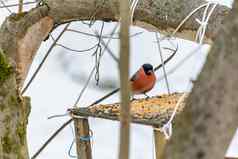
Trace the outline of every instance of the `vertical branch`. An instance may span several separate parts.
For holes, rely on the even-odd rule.
[[[18,13],[21,13],[23,9],[23,0],[19,0],[19,2]]]
[[[129,100],[130,96],[129,79],[129,22],[130,18],[129,13],[129,5],[128,0],[120,0],[120,14],[121,18],[120,37],[120,60],[119,64],[120,70],[120,75],[121,95],[121,103],[120,118],[121,122],[120,127],[120,142],[119,159],[128,159],[129,157],[129,146],[130,120],[130,113]]]
[[[91,146],[90,140],[89,135],[90,137],[89,130],[90,132],[88,120],[89,119],[83,118],[79,119],[74,119],[75,125],[76,142],[77,146],[77,155],[78,159],[92,159]]]
[[[166,142],[167,142],[165,138],[163,133],[162,133],[158,130],[156,129],[158,128],[154,128],[153,132],[154,134],[155,147],[156,159],[163,159],[165,158],[165,154]]]

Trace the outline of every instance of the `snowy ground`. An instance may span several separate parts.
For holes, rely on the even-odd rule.
[[[29,149],[31,156],[42,144],[68,117],[54,119],[48,120],[47,117],[51,115],[62,114],[73,105],[85,81],[79,78],[88,76],[94,64],[94,58],[87,53],[81,54],[70,52],[56,46],[51,54],[39,74],[26,93],[32,100],[32,110],[30,116],[28,127],[28,137]],[[94,133],[93,138],[93,156],[97,159],[116,159],[118,155],[119,123],[105,120],[89,118],[91,128]],[[132,27],[132,33],[143,31],[142,34],[132,38],[131,61],[131,75],[144,63],[149,62],[156,66],[160,61],[154,34],[137,27]],[[170,89],[174,92],[178,92],[188,91],[192,85],[188,85],[190,79],[194,79],[199,72],[206,58],[208,46],[204,46],[201,51],[190,58],[173,73],[169,75]],[[132,124],[131,143],[131,159],[150,158],[154,158],[153,151],[153,144],[152,131],[151,127],[143,126]],[[43,159],[48,158],[71,158],[66,154],[73,139],[72,128],[68,126],[42,153],[39,157]],[[113,61],[106,52],[102,59],[100,71],[100,87],[103,87],[112,81],[118,86],[118,74],[117,63]],[[97,40],[73,33],[66,33],[60,42],[75,49],[85,49],[93,45]],[[179,51],[172,61],[166,67],[167,72],[175,67],[178,63],[196,47],[196,44],[184,40],[178,39]],[[109,89],[101,89],[95,88],[95,82],[93,79],[90,86],[83,96],[80,102],[79,106],[85,106],[111,90]],[[45,54],[52,41],[48,40],[42,44],[32,65],[28,78],[29,78]],[[166,86],[164,80],[157,82],[155,88],[150,93],[150,95],[162,93],[166,93]],[[90,32],[91,30],[80,22],[75,22],[71,27],[83,31]],[[113,40],[109,47],[118,55],[118,40]],[[104,34],[110,33],[115,24],[106,24]],[[8,13],[2,9],[0,11],[0,24]],[[107,103],[118,101],[118,94],[105,101]],[[232,154],[238,156],[237,151],[230,149],[229,156]],[[98,29],[102,23],[98,22],[94,25],[93,29]],[[54,33],[55,37],[63,27],[59,27]],[[158,78],[164,74],[161,71],[157,73]],[[168,46],[168,43],[164,42],[162,46]],[[163,55],[168,57],[168,52]],[[224,0],[223,2],[230,3]],[[75,148],[72,152],[75,153]]]

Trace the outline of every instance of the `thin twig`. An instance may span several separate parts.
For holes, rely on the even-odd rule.
[[[74,120],[72,118],[70,119],[64,123],[61,127],[56,130],[50,137],[43,145],[44,146],[40,146],[42,147],[31,157],[31,159],[35,159],[44,149],[59,133],[69,124]]]
[[[68,151],[68,156],[71,158],[77,158],[77,155],[72,155],[71,153],[73,146],[76,141],[75,136],[73,140],[74,141],[72,141]]]
[[[78,97],[74,105],[75,108],[78,104],[79,102],[79,100],[80,100],[88,85],[91,79],[96,68],[95,66],[94,66],[85,84]]]
[[[5,1],[1,0],[0,1],[1,2],[3,6],[0,7],[2,8],[6,8],[11,15],[12,13],[12,12],[4,2]]]
[[[67,50],[74,52],[80,53],[90,51],[97,47],[98,45],[97,44],[87,49],[81,50],[72,49],[64,45],[57,43],[56,45],[61,47]]]
[[[193,50],[181,60],[170,70],[167,72],[167,76],[171,75],[172,74],[179,68],[190,58],[198,51],[203,47],[199,46]],[[157,79],[157,81],[160,81],[164,79],[164,75],[163,77]]]
[[[0,8],[4,8],[9,7],[7,8],[19,6],[19,4],[8,4],[10,5],[0,6]],[[26,2],[22,3],[23,6],[26,5],[34,4],[38,2],[39,1],[36,1],[32,2]]]
[[[73,146],[76,141],[76,138],[73,126],[70,124],[71,132],[72,130],[73,140],[69,148],[68,152],[68,156],[72,158],[77,158],[77,155],[72,155],[71,153]]]
[[[92,54],[95,55],[95,65],[96,71],[95,75],[96,85],[100,84],[99,83],[100,75],[100,67],[101,57],[103,56],[102,52],[101,43],[101,37],[103,33],[104,26],[104,22],[102,22],[101,30],[100,31],[100,35],[98,41],[97,47],[94,53]]]
[[[88,106],[89,107],[90,107],[99,103],[111,96],[116,93],[121,89],[119,88],[117,88],[115,89],[109,93],[100,98]]]
[[[173,54],[171,55],[164,61],[164,65],[165,65],[174,57],[178,50],[178,44],[175,50],[168,48],[165,47],[164,49],[169,49],[167,50],[173,51]],[[162,64],[161,64],[156,67],[154,69],[155,72],[161,68],[162,66]]]
[[[54,115],[49,116],[47,119],[59,118],[60,117],[65,117],[69,115],[69,112],[66,112],[68,113]]]
[[[22,13],[23,9],[23,0],[19,0],[18,13]]]
[[[206,4],[208,3],[204,4],[198,7],[191,12],[190,11],[189,15],[186,16],[183,20],[173,32],[172,35],[169,36],[175,36],[175,35],[179,30],[184,23],[194,14],[199,10],[204,7],[208,5]]]
[[[104,44],[104,48],[102,52],[103,55],[106,50],[107,50],[108,46],[112,39],[113,35],[116,31],[119,26],[119,23],[117,23],[111,32],[111,35],[110,33],[111,36],[110,35],[109,39],[105,45]]]
[[[30,85],[33,81],[38,73],[42,67],[47,58],[54,47],[57,43],[57,42],[62,36],[68,27],[69,27],[70,23],[68,23],[64,28],[62,31],[53,43],[48,50],[46,54],[41,62],[32,76],[29,81],[26,85],[22,90],[21,95],[23,95],[29,87]]]
[[[118,59],[112,51],[107,45],[103,39],[101,39],[101,43],[108,52],[109,54],[113,59],[115,61],[118,63],[119,63],[119,60]],[[95,31],[96,36],[99,38],[99,35],[97,31]]]
[[[158,47],[158,48],[160,56],[161,61],[164,74],[166,84],[168,92],[169,95],[170,93],[169,82],[168,81],[167,74],[165,68],[164,62],[162,54],[162,51],[159,38],[157,33],[155,33],[156,39],[158,42],[157,41]]]
[[[101,64],[97,62],[100,62],[101,57],[103,56],[106,50],[106,48],[109,44],[111,42],[112,38],[110,38],[109,39],[105,45],[104,44],[104,49],[103,50],[100,50],[99,59],[96,58],[96,62],[97,66],[96,72],[100,70],[97,70],[99,66],[98,64]],[[117,29],[119,25],[118,23],[113,29],[111,33],[111,37],[112,37],[115,32]],[[99,43],[98,44],[100,47],[99,48],[101,49],[101,45],[100,45],[102,41],[102,38],[99,38]],[[99,37],[102,37],[102,32],[103,26],[102,26]],[[96,80],[100,78],[95,76]],[[95,53],[95,55],[97,51],[96,49]]]
[[[73,29],[67,29],[67,31],[73,32],[81,34],[88,36],[96,37],[98,36],[90,33],[88,33],[84,32]],[[119,37],[115,37],[104,35],[102,35],[101,38],[106,39],[119,39]],[[142,31],[140,32],[138,32],[130,35],[131,39],[133,37],[135,37],[143,33]],[[116,32],[115,34],[117,34]]]
[[[61,47],[65,49],[70,51],[79,53],[84,52],[90,51],[97,47],[98,47],[99,44],[98,43],[91,47],[87,49],[79,50],[73,49],[66,46],[62,44],[58,43],[56,43],[56,45]],[[50,36],[53,40],[54,42],[55,40],[55,39],[51,34]],[[68,30],[69,29],[65,30],[68,31]]]

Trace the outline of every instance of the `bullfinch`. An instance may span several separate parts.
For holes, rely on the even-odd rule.
[[[148,98],[149,96],[145,93],[149,91],[154,87],[156,80],[156,76],[155,76],[153,67],[151,64],[145,63],[147,64],[143,64],[139,70],[131,77],[130,82],[131,86],[132,96],[136,94],[144,94]],[[97,104],[107,98],[116,93],[120,90],[120,88],[116,88],[116,89],[109,93],[104,96],[90,105],[91,106]],[[133,97],[132,100],[134,99]]]
[[[145,63],[147,64],[143,64],[139,70],[134,74],[130,80],[131,86],[131,90],[133,95],[138,94],[143,94],[147,96],[148,97],[150,96],[146,95],[146,92],[150,91],[154,86],[156,82],[156,77],[154,73],[153,66],[151,64]]]

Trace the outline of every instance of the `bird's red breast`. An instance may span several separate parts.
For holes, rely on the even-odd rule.
[[[131,80],[131,85],[132,93],[135,94],[140,94],[145,93],[151,90],[154,86],[156,81],[156,77],[153,71],[148,75],[145,73],[143,68],[140,68],[136,73],[131,79],[130,82]]]

